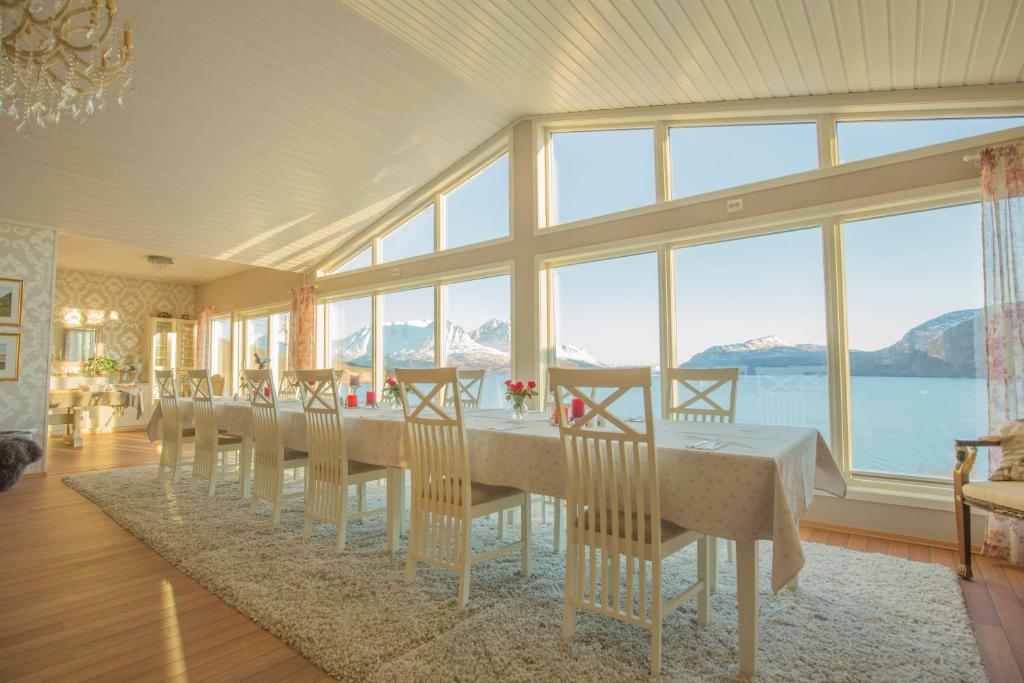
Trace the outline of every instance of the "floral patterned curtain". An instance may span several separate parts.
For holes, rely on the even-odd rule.
[[[1016,143],[987,149],[981,153],[982,217],[989,422],[991,433],[997,433],[1001,424],[1009,420],[1024,418],[1024,144]],[[989,519],[984,553],[1024,565],[1024,523],[994,513]],[[996,469],[1002,456],[998,449],[989,449],[989,473]]]
[[[197,324],[196,357],[197,368],[204,369],[210,369],[210,364],[212,360],[212,328],[213,306],[199,309],[196,316]]]
[[[288,364],[289,369],[311,369],[315,367],[314,361],[316,314],[315,287],[310,285],[292,290],[289,325]]]

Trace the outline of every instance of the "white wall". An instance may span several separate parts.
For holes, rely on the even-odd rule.
[[[22,325],[18,327],[0,327],[1,332],[21,333],[20,377],[18,381],[0,381],[0,430],[21,429],[35,429],[37,442],[46,450],[46,425],[55,265],[56,236],[54,231],[0,223],[0,277],[22,278],[24,282],[24,299]],[[46,456],[31,467],[28,472],[46,471]]]

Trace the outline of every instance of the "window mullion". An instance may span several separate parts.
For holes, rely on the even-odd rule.
[[[671,183],[670,172],[668,129],[667,122],[659,121],[654,125],[655,163],[656,202],[660,203],[669,200]]]
[[[822,230],[825,288],[829,405],[829,417],[832,454],[840,468],[847,477],[852,469],[852,451],[850,397],[850,371],[847,323],[845,269],[843,251],[842,224],[834,218],[823,222]]]
[[[445,367],[448,365],[447,360],[447,341],[444,299],[444,287],[438,283],[433,286],[434,304],[434,336],[435,356],[434,363],[435,367]]]
[[[662,407],[661,413],[663,417],[668,414],[669,406],[668,388],[665,384],[665,370],[676,366],[676,346],[675,303],[674,299],[675,285],[674,261],[672,249],[665,244],[659,248],[659,287],[660,335],[661,339],[660,358],[662,383],[660,400]]]

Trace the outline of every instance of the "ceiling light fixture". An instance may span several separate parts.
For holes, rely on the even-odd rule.
[[[173,259],[170,257],[159,255],[150,255],[146,256],[147,263],[148,262],[156,268],[160,270],[166,267],[173,265],[174,263]]]
[[[133,36],[127,21],[119,31],[115,17],[118,8],[114,0],[0,0],[0,113],[19,121],[17,130],[27,135],[34,129],[58,124],[65,111],[73,120],[80,121],[105,107],[107,94],[116,91],[116,102],[121,106],[124,96],[130,91],[133,71]]]

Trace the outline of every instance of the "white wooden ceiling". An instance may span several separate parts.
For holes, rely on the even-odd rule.
[[[1021,0],[540,0],[311,0],[300,3],[232,0],[123,0],[119,11],[136,26],[137,90],[121,110],[105,111],[83,124],[19,137],[9,119],[0,120],[0,219],[164,251],[300,271],[514,119],[522,115],[678,103],[1019,82],[1024,64],[1024,12]]]

